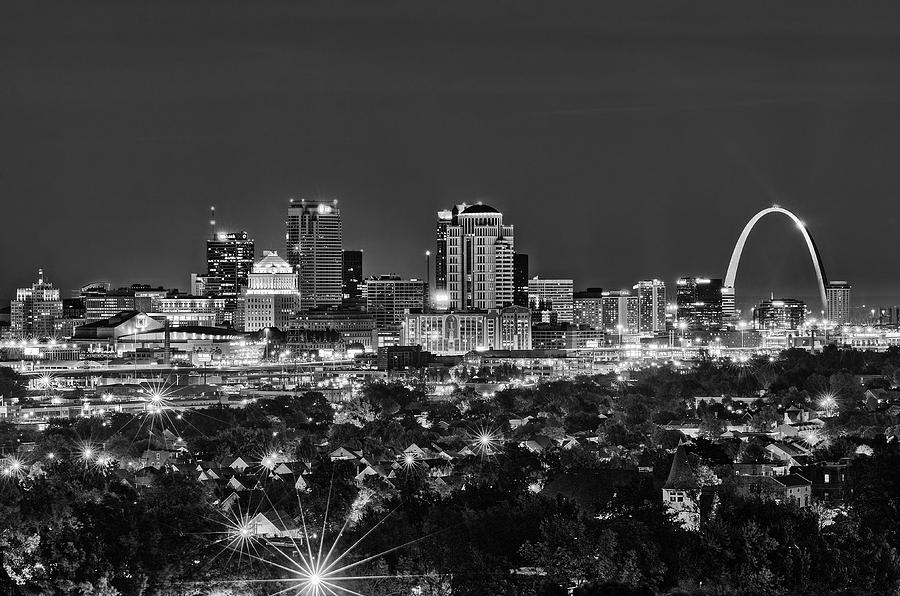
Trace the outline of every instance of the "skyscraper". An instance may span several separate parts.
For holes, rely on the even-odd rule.
[[[528,255],[523,253],[514,253],[513,278],[513,283],[514,287],[513,296],[513,304],[517,306],[529,307],[528,289],[529,274],[529,262]]]
[[[574,282],[570,279],[541,279],[537,276],[528,281],[528,290],[529,302],[531,310],[550,310],[555,312],[560,323],[573,323],[573,290]]]
[[[573,296],[573,323],[576,325],[583,325],[600,330],[604,329],[603,320],[603,293],[602,288],[589,288],[585,291],[575,292]]]
[[[435,271],[435,292],[445,292],[447,289],[447,245],[448,227],[453,223],[453,211],[449,210],[437,211],[436,234]]]
[[[292,198],[288,209],[286,241],[287,262],[299,272],[302,302],[304,308],[314,308],[320,306],[339,306],[342,298],[342,218],[336,201],[312,201],[302,200],[296,203]]]
[[[831,323],[838,325],[850,323],[851,295],[851,285],[846,281],[831,281],[826,286],[826,296],[827,302],[826,319]]]
[[[450,223],[447,227],[447,288],[450,308],[460,310],[484,310],[501,308],[512,304],[513,292],[514,229],[512,225],[503,225],[503,214],[491,206],[480,204],[470,206],[456,207],[452,210]]]
[[[44,279],[43,269],[39,269],[37,282],[30,287],[17,289],[15,300],[11,301],[10,330],[15,337],[22,338],[38,338],[55,337],[63,318],[63,306],[59,290]]]
[[[255,244],[245,231],[233,233],[216,233],[213,238],[207,240],[206,252],[207,260],[207,273],[206,294],[218,297],[225,298],[225,311],[232,312],[236,310],[237,300],[241,287],[247,285],[248,275],[253,265],[255,250]]]
[[[631,294],[629,290],[602,291],[602,328],[608,333],[637,333],[639,326],[639,297]]]
[[[676,289],[677,318],[680,326],[683,322],[688,328],[697,329],[720,329],[723,324],[723,283],[721,278],[714,279],[698,277],[682,277],[677,280]]]
[[[342,254],[342,306],[349,308],[361,308],[364,304],[362,297],[362,292],[360,286],[363,282],[363,250],[344,250]]]
[[[640,281],[632,288],[637,292],[639,315],[638,330],[642,333],[655,333],[665,331],[666,319],[666,290],[665,283],[657,279]]]

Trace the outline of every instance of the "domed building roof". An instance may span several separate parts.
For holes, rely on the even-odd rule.
[[[476,204],[467,207],[461,214],[470,215],[468,214],[491,213],[500,213],[498,210],[490,206],[482,204]]]
[[[264,251],[264,256],[252,266],[253,273],[291,273],[293,269],[290,264],[278,255],[276,251]]]

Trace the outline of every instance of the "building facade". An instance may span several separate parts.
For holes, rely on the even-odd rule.
[[[207,274],[203,284],[203,294],[223,298],[227,312],[234,312],[237,308],[237,302],[242,287],[247,285],[248,277],[253,265],[255,254],[255,243],[245,231],[233,233],[218,233],[206,242]],[[137,310],[146,310],[136,307]]]
[[[299,332],[306,331],[337,332],[347,346],[358,344],[362,346],[364,350],[371,352],[377,349],[377,333],[375,325],[375,318],[370,314],[357,310],[331,310],[322,309],[320,310],[309,310],[298,313],[293,319],[287,334],[289,344],[293,335],[297,336]]]
[[[365,303],[367,312],[375,317],[376,327],[379,331],[383,331],[399,333],[404,317],[407,312],[421,311],[425,308],[427,287],[423,280],[413,279],[403,279],[396,275],[383,275],[376,277],[372,277],[366,280]]]
[[[638,333],[639,325],[639,296],[632,295],[629,290],[612,290],[602,292],[602,328],[607,334]]]
[[[638,328],[640,333],[658,333],[666,331],[666,288],[665,283],[657,279],[639,281],[633,288],[637,292],[639,313]]]
[[[404,319],[401,337],[401,345],[413,346],[418,345],[424,350],[439,355],[462,354],[475,350],[502,349],[507,350],[530,350],[532,345],[531,330],[531,313],[526,307],[510,306],[502,309],[485,312],[416,313],[407,314]]]
[[[297,274],[294,268],[274,251],[265,251],[262,259],[255,263],[248,277],[248,285],[243,289],[241,298],[242,312],[237,327],[244,331],[251,332],[272,327],[284,330],[288,327],[294,315],[301,307],[301,297]]]
[[[826,318],[829,322],[837,325],[848,324],[851,322],[851,285],[846,281],[831,281],[826,286]]]
[[[488,310],[501,308],[513,304],[514,226],[503,224],[503,215],[493,207],[478,204],[469,206],[455,207],[451,212],[451,220],[447,227],[446,251],[448,306],[454,310]]]
[[[585,326],[595,329],[601,330],[605,328],[603,324],[603,293],[602,288],[588,288],[587,290],[573,293],[573,324],[580,326]]]
[[[714,279],[699,277],[682,277],[677,280],[676,291],[677,318],[679,326],[683,324],[685,328],[713,330],[721,329],[723,325],[723,307],[722,296],[723,284],[722,279]]]
[[[363,250],[343,250],[342,255],[342,306],[345,308],[362,308],[364,304],[362,296],[361,286],[363,282]]]
[[[527,254],[521,253],[514,253],[513,285],[514,283],[513,305],[527,307],[529,306],[528,286],[529,280],[529,259]]]
[[[758,330],[798,330],[806,319],[807,309],[805,302],[793,299],[775,299],[774,297],[759,304],[753,309],[753,327]]]
[[[573,323],[574,289],[574,282],[570,279],[541,279],[537,276],[529,280],[528,287],[529,305],[532,310],[549,310],[557,313],[558,323]]]
[[[43,270],[39,268],[37,281],[30,287],[17,289],[15,300],[11,301],[10,308],[10,329],[12,336],[20,339],[41,338],[51,338],[56,337],[61,328],[63,317],[63,303],[60,297],[60,292],[52,284],[45,280]]]
[[[296,202],[291,198],[286,224],[287,229],[286,238],[287,262],[298,271],[300,278],[300,288],[304,308],[315,308],[321,306],[340,306],[342,299],[343,269],[343,252],[342,247],[343,235],[341,213],[336,201],[311,201],[303,200]]]

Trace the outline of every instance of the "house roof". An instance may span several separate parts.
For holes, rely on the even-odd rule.
[[[689,461],[683,443],[677,447],[670,471],[666,482],[663,488],[670,489],[696,489],[700,488]]]

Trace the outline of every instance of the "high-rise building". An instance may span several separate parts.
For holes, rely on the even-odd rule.
[[[207,258],[207,276],[205,286],[205,294],[225,299],[226,311],[235,311],[237,307],[237,301],[241,288],[247,285],[248,276],[252,268],[255,254],[255,246],[254,242],[245,231],[233,233],[216,233],[213,238],[207,240],[206,254]]]
[[[363,250],[344,250],[342,258],[342,305],[346,308],[361,308],[364,304],[360,287],[363,282]]]
[[[372,277],[366,280],[366,311],[375,317],[376,327],[379,331],[399,333],[405,314],[409,312],[420,312],[426,307],[426,284],[423,280],[415,279],[403,279],[396,275],[382,275],[377,277]]]
[[[302,200],[296,203],[292,198],[288,209],[286,241],[287,262],[299,272],[301,294],[304,308],[313,308],[321,306],[337,306],[341,304],[343,279],[342,270],[342,222],[340,210],[336,201],[312,201]]]
[[[831,281],[826,286],[826,319],[831,323],[838,325],[850,323],[851,295],[851,285],[846,281]]]
[[[63,303],[60,297],[60,292],[49,282],[45,280],[43,270],[39,268],[37,281],[30,287],[17,289],[15,300],[11,301],[10,322],[10,330],[13,336],[19,338],[41,338],[56,337],[63,319]]]
[[[536,276],[528,281],[528,289],[529,303],[531,310],[551,311],[555,312],[559,323],[573,323],[573,306],[574,282],[570,279],[542,279]]]
[[[609,334],[622,333],[637,333],[639,328],[639,297],[631,294],[629,290],[602,291],[602,329]]]
[[[573,296],[573,323],[577,326],[586,326],[594,329],[603,330],[603,293],[602,288],[589,288],[585,291],[575,292]]]
[[[514,253],[513,278],[513,283],[514,287],[513,294],[513,304],[518,306],[529,307],[528,289],[529,277],[529,262],[528,255],[523,253]]]
[[[453,222],[453,211],[449,210],[442,210],[437,212],[436,233],[435,272],[435,293],[446,292],[447,288],[447,250],[448,228]]]
[[[513,304],[513,294],[514,226],[503,224],[503,215],[493,207],[481,204],[455,207],[451,212],[451,220],[447,227],[446,253],[447,273],[447,290],[449,294],[449,308],[457,310],[484,310],[495,309]]]
[[[665,283],[657,279],[652,280],[641,280],[632,288],[637,292],[639,316],[638,331],[642,333],[656,333],[666,331],[666,290]]]
[[[243,289],[240,301],[242,308],[237,327],[241,330],[251,332],[271,327],[286,330],[293,316],[301,308],[301,295],[299,289],[298,277],[295,269],[274,251],[264,251],[264,257],[254,264],[248,278],[248,285]]]
[[[773,297],[758,304],[753,310],[753,327],[758,330],[795,330],[800,328],[806,318],[807,310],[806,305],[803,301],[792,299],[777,299]]]
[[[680,326],[683,322],[687,328],[714,330],[721,329],[723,324],[723,306],[722,297],[723,283],[721,278],[714,279],[699,277],[682,277],[677,280],[676,289],[677,319]]]

